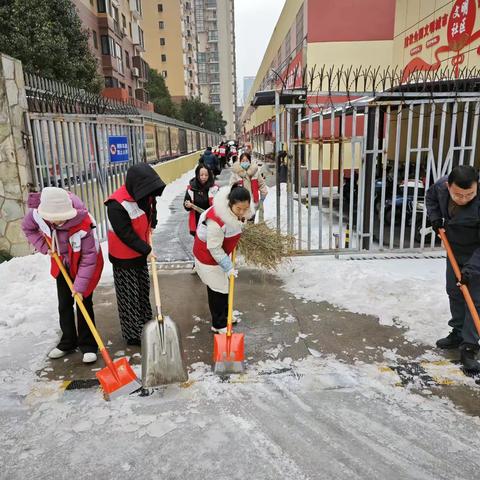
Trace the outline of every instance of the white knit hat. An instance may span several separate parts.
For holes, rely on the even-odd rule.
[[[46,187],[41,191],[40,203],[38,210],[39,215],[45,220],[50,221],[66,221],[74,218],[77,214],[77,210],[73,207],[71,199],[67,191],[56,187]]]

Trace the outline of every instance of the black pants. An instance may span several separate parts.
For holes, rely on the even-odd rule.
[[[209,306],[212,317],[212,323],[213,327],[219,329],[227,327],[228,303],[228,294],[220,293],[215,291],[211,289],[207,286],[208,298]]]
[[[77,328],[75,324],[74,299],[70,290],[63,276],[60,274],[57,278],[57,289],[59,318],[62,335],[60,342],[57,346],[60,350],[67,351],[72,350],[78,347],[82,353],[92,352],[97,353],[97,346],[94,338],[86,322],[82,313],[77,304]],[[93,294],[83,299],[83,304],[94,323],[93,298]]]
[[[446,289],[449,297],[450,309],[452,318],[448,323],[457,333],[462,336],[464,343],[478,345],[479,335],[476,329],[474,322],[461,291],[457,284],[457,280],[452,267],[447,258],[446,281]],[[480,311],[480,276],[474,275],[468,287],[469,291],[477,310]],[[463,262],[459,261],[459,267],[463,268]]]
[[[152,310],[149,297],[150,285],[150,279],[147,265],[136,268],[124,268],[113,265],[113,272],[117,303],[122,333],[123,338],[128,342],[136,342],[140,341],[144,324],[148,321],[152,319]]]

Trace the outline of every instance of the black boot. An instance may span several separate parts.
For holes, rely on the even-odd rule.
[[[480,373],[480,364],[475,358],[478,351],[478,346],[471,344],[462,344],[460,348],[460,360],[462,364],[464,369],[466,372],[475,374]]]
[[[438,340],[437,339],[436,345],[438,348],[445,349],[454,349],[458,348],[461,344],[463,340],[461,334],[456,331],[457,330],[452,330],[449,334],[449,335],[445,337]]]

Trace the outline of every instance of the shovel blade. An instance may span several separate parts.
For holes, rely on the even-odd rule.
[[[141,384],[131,366],[126,358],[122,358],[110,364],[109,366],[105,367],[96,373],[96,376],[102,387],[106,399],[112,399],[122,395],[127,395],[141,388]]]
[[[144,387],[153,387],[173,383],[181,383],[188,380],[188,375],[185,366],[183,350],[179,330],[177,326],[169,317],[165,317],[163,322],[159,322],[155,319],[146,323],[143,329],[142,336],[142,383]]]
[[[219,374],[238,373],[243,373],[245,369],[244,366],[244,334],[235,333],[230,336],[223,334],[218,334],[214,336],[214,372]]]

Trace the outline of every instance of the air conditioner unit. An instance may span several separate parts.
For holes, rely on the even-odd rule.
[[[133,77],[137,77],[137,79],[140,75],[140,72],[138,67],[133,67],[132,70],[132,75]]]

